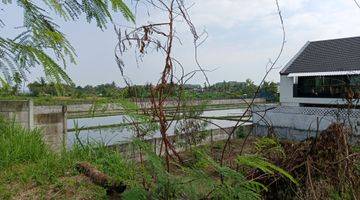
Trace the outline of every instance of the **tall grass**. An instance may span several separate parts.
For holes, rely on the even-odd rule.
[[[51,191],[55,187],[63,192],[56,193],[60,199],[66,199],[66,193],[64,187],[74,190],[68,185],[73,185],[75,181],[74,179],[78,174],[75,168],[75,163],[85,161],[89,162],[100,170],[119,180],[125,181],[126,185],[134,185],[135,181],[136,167],[132,161],[124,159],[117,151],[106,148],[104,145],[92,146],[85,146],[75,145],[72,150],[58,153],[52,152],[42,139],[42,135],[40,130],[28,130],[23,128],[15,123],[0,118],[0,199],[11,199],[29,187],[34,187],[46,194],[48,190]],[[74,185],[79,188],[73,192],[79,193],[79,190],[85,190],[94,187],[89,194],[88,190],[86,196],[100,198],[105,198],[106,194],[105,190],[88,182],[81,182]],[[82,194],[73,194],[77,197]],[[30,199],[38,197],[31,196]],[[67,177],[71,180],[66,179]]]
[[[15,164],[24,163],[35,162],[44,158],[48,156],[50,152],[45,144],[42,139],[41,133],[37,130],[27,130],[18,125],[13,122],[9,122],[1,118],[0,119],[0,169],[3,169],[7,167]]]

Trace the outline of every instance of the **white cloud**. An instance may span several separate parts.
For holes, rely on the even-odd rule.
[[[270,16],[277,17],[276,15],[277,9],[275,0],[207,0],[201,0],[196,2],[195,6],[191,10],[192,17],[195,23],[201,26],[216,26],[224,28],[231,28],[241,23],[247,23],[251,21],[254,21],[258,22],[264,20]],[[294,12],[304,7],[304,5],[310,0],[292,0],[282,1],[280,0],[279,2],[281,9],[291,12]]]
[[[187,4],[195,3],[190,12],[192,20],[199,29],[206,26],[210,36],[208,40],[200,50],[199,58],[203,65],[210,68],[219,67],[218,71],[208,74],[211,82],[226,80],[242,81],[249,78],[259,81],[262,77],[266,63],[269,58],[273,58],[278,51],[281,40],[281,31],[276,8],[275,0],[193,0]],[[289,59],[309,40],[316,40],[360,35],[360,10],[352,0],[279,0],[280,7],[284,18],[287,40],[284,53],[278,65],[283,67]],[[76,80],[80,80],[84,84],[95,84],[101,82],[107,82],[120,79],[118,70],[113,58],[113,50],[115,43],[112,30],[105,31],[105,33],[98,33],[97,28],[88,29],[83,25],[65,26],[64,32],[68,34],[71,40],[78,49],[79,59],[79,66],[71,70],[72,77]],[[149,55],[142,64],[140,69],[135,66],[133,56],[127,56],[125,62],[129,63],[125,71],[135,83],[154,82],[161,71],[163,60],[161,56]],[[175,28],[185,44],[181,47],[176,47],[175,56],[181,60],[187,70],[195,69],[191,37],[182,33],[188,33],[188,28],[185,26]],[[139,10],[138,25],[150,19],[143,11]],[[150,17],[152,21],[160,20],[167,15],[158,13]],[[269,80],[278,80],[279,76],[276,69],[270,76]],[[203,82],[201,76],[193,82]],[[88,35],[93,36],[90,44]]]
[[[265,0],[227,0],[201,0],[196,2],[195,6],[192,8],[191,12],[193,20],[195,23],[201,26],[216,26],[224,28],[230,28],[240,23],[255,19],[259,19],[263,17],[272,12],[273,12],[274,4],[269,1]]]
[[[274,1],[270,0],[239,1],[225,0],[220,1],[212,0],[207,1],[206,0],[197,1],[197,5],[192,12],[193,21],[198,24],[210,27],[209,34],[212,36],[202,50],[203,52],[200,57],[205,66],[211,66],[220,67],[216,73],[208,75],[214,81],[220,81],[228,79],[241,81],[248,77],[252,78],[258,81],[261,77],[264,71],[265,65],[268,59],[274,57],[278,51],[281,40],[281,33],[278,16],[276,14],[276,6]],[[297,1],[293,0],[279,1],[284,19],[287,38],[286,48],[278,66],[284,66],[293,55],[309,40],[314,40],[354,36],[360,35],[360,11],[352,1],[333,1],[323,0],[315,1],[303,0]],[[276,69],[269,78],[271,80],[278,80],[278,71],[281,69]],[[250,27],[244,26],[244,24],[253,24]],[[222,77],[217,75],[222,73]],[[250,30],[256,28],[256,31]]]
[[[198,28],[207,27],[210,36],[208,40],[200,50],[199,58],[204,66],[208,66],[210,68],[219,67],[217,71],[209,74],[209,78],[213,82],[225,80],[233,80],[242,81],[249,78],[259,81],[264,73],[266,64],[269,58],[273,58],[278,52],[281,40],[281,31],[276,8],[275,0],[197,0],[195,6],[191,8],[191,13],[192,20]],[[352,1],[332,0],[319,0],[315,1],[307,0],[279,0],[279,1],[285,24],[287,39],[286,47],[278,66],[284,66],[293,55],[309,40],[315,40],[360,35],[360,11]],[[179,47],[176,56],[180,58],[186,68],[190,70],[194,68],[193,55],[191,46],[185,42],[184,47]],[[155,64],[162,62],[154,60],[151,62],[142,64],[148,67],[142,69],[154,74],[156,70],[160,70],[161,63],[154,68]],[[279,69],[270,74],[269,80],[278,80],[278,73]],[[188,29],[178,28],[180,32]],[[202,82],[201,77],[196,81]],[[184,34],[180,36],[184,39]],[[135,79],[140,77],[132,77]]]

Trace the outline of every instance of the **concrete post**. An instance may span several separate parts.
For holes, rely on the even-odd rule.
[[[62,144],[63,142],[63,148],[66,148],[67,142],[66,143],[67,139],[67,106],[65,105],[62,106],[63,122],[63,135],[62,140],[63,138]]]
[[[33,102],[30,98],[30,100],[28,100],[28,127],[30,130],[34,128],[34,107]]]

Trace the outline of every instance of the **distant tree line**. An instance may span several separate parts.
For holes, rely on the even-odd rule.
[[[258,86],[252,80],[248,79],[244,82],[240,82],[232,81],[227,82],[225,81],[213,84],[209,87],[205,88],[203,94],[209,98],[240,98],[238,97],[245,98],[253,98],[257,90]],[[258,92],[257,97],[265,98],[269,101],[278,101],[278,84],[274,82],[269,82],[265,81]]]
[[[77,98],[92,97],[123,98],[131,98],[135,97],[140,98],[147,98],[151,96],[151,84],[139,85],[135,85],[128,87],[120,87],[115,84],[115,82],[93,86],[89,85],[83,86],[78,86],[62,85],[58,87],[57,83],[48,83],[42,78],[39,80],[31,83],[27,85],[30,92],[30,96],[38,97],[49,96],[65,96]],[[167,96],[172,97],[177,96],[179,91],[185,92],[192,97],[198,99],[220,99],[224,98],[228,99],[235,98],[250,98],[254,97],[258,87],[252,80],[248,79],[244,82],[226,81],[216,83],[210,86],[204,87],[199,84],[187,84],[183,85],[169,84],[165,90]],[[265,98],[269,101],[278,101],[278,84],[274,82],[264,82],[259,91],[257,97]],[[57,89],[61,87],[61,90]]]

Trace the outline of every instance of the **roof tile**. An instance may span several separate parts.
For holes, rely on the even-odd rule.
[[[316,72],[344,71],[360,70],[360,37],[352,37],[350,38],[345,38],[328,40],[316,41],[310,42],[308,45],[299,55],[281,74],[297,73]]]

